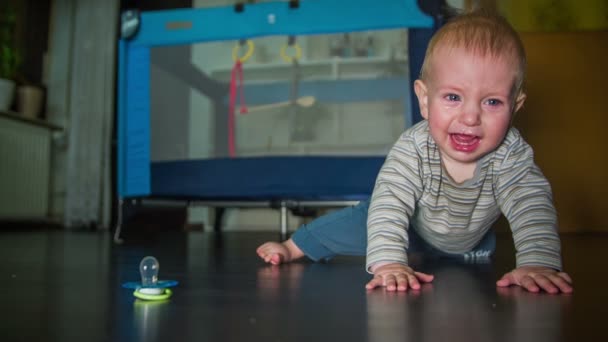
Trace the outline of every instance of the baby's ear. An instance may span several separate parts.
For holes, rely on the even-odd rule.
[[[519,111],[522,107],[527,97],[526,93],[520,92],[517,96],[515,100],[514,109],[513,113],[515,113]]]
[[[422,80],[418,79],[414,82],[414,90],[416,94],[418,100],[421,113],[421,115],[425,120],[428,119],[428,93],[427,88],[425,84]]]

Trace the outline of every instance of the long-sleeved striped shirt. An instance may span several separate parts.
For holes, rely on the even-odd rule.
[[[427,121],[422,121],[404,132],[389,153],[378,175],[368,213],[367,271],[376,263],[407,263],[408,229],[414,229],[430,245],[444,252],[458,254],[467,252],[476,246],[502,213],[509,220],[516,250],[516,263],[518,267],[527,265],[544,266],[561,270],[560,240],[557,231],[557,220],[550,185],[534,161],[532,148],[527,144],[515,128],[511,128],[499,147],[479,160],[473,178],[462,183],[455,183],[441,166],[440,151],[429,133]]]

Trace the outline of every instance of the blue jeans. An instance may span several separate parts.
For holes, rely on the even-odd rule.
[[[365,256],[367,245],[367,220],[369,200],[361,202],[355,206],[342,209],[320,217],[307,224],[301,226],[291,237],[293,241],[304,253],[308,257],[314,261],[329,259],[339,255]],[[493,231],[488,232],[474,249],[464,254],[451,254],[440,251],[431,246],[415,233],[414,228],[408,231],[409,237],[409,245],[408,253],[421,253],[450,258],[462,258],[468,261],[482,256],[488,258],[494,253],[496,246],[496,237]]]

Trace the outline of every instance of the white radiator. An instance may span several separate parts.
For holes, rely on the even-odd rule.
[[[49,209],[49,192],[51,137],[52,132],[49,128],[13,118],[7,115],[0,115],[0,219],[42,219],[47,218]]]

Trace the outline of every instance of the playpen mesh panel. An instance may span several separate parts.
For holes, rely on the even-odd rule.
[[[288,42],[288,37],[275,36],[253,39],[255,49],[252,57],[243,63],[244,103],[249,109],[249,114],[239,114],[241,99],[237,97],[234,128],[235,157],[262,156],[361,155],[385,155],[403,130],[411,124],[410,99],[411,78],[408,70],[407,29],[296,37],[295,43],[301,50],[301,56],[296,63],[285,61],[281,56],[281,50]],[[233,63],[232,51],[239,42],[230,41],[152,48],[150,73],[151,115],[151,160],[155,161],[230,157],[228,131],[229,88]],[[298,50],[289,45],[284,53],[294,57]],[[244,54],[248,46],[239,46],[238,54]]]

